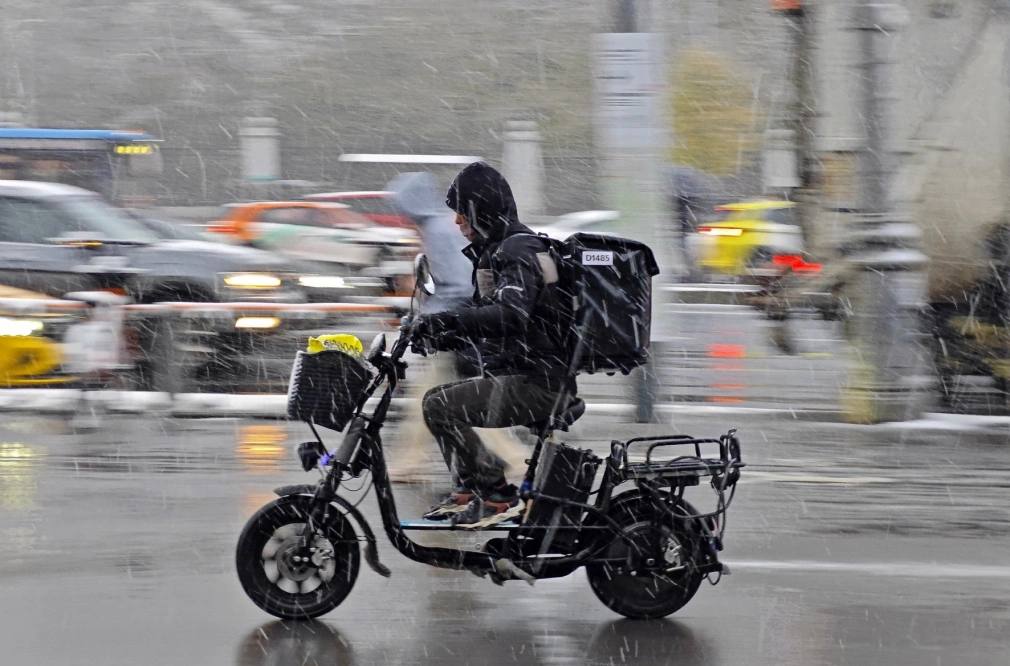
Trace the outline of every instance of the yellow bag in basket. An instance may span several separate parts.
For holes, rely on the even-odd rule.
[[[364,350],[362,342],[356,336],[348,334],[328,334],[308,338],[307,352],[313,354],[329,350],[335,350],[343,352],[354,357],[359,358],[363,355]]]

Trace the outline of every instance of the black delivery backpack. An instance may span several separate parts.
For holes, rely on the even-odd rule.
[[[559,305],[550,324],[563,349],[570,351],[570,369],[575,372],[627,373],[648,361],[651,329],[652,278],[660,272],[650,247],[638,241],[602,234],[576,233],[563,242],[540,236],[547,244],[549,257],[538,257],[543,269],[544,281],[553,288]],[[517,534],[539,549],[540,553],[572,553],[577,548],[584,505],[588,500],[601,459],[591,452],[548,440],[532,481],[533,500]],[[578,503],[566,504],[559,499]]]
[[[552,256],[558,268],[558,288],[565,304],[558,327],[562,333],[564,349],[574,350],[577,371],[592,373],[602,372],[626,374],[647,361],[649,353],[651,320],[652,278],[660,273],[651,248],[640,242],[607,234],[577,233],[560,242],[548,239]]]

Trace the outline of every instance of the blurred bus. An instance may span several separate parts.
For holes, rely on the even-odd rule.
[[[53,129],[18,127],[0,127],[0,180],[27,180],[51,182],[72,185],[100,193],[110,201],[123,205],[140,206],[152,203],[156,182],[163,169],[157,139],[141,131],[121,131],[94,129]]]

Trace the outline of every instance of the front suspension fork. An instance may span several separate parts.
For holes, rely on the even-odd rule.
[[[308,537],[317,525],[321,527],[329,515],[329,507],[334,503],[346,515],[350,516],[364,538],[364,552],[366,563],[377,573],[384,577],[389,577],[391,572],[379,559],[375,534],[366,520],[357,508],[334,491],[327,495],[320,495],[319,491],[322,484],[312,485],[308,483],[278,487],[274,492],[279,496],[283,497],[293,495],[313,495],[312,508],[307,520],[306,531],[303,535],[306,540],[303,545],[307,545]],[[329,497],[326,502],[322,503],[323,497]]]

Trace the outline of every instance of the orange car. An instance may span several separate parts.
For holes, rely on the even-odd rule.
[[[332,202],[344,204],[379,225],[414,228],[413,222],[398,211],[391,199],[392,193],[388,191],[345,191],[313,194],[307,195],[303,198],[308,201],[323,202]]]
[[[260,237],[263,230],[260,225],[279,225],[363,230],[373,225],[368,218],[352,210],[347,205],[329,202],[291,201],[276,201],[228,204],[221,219],[209,225],[208,231],[225,234],[247,243],[255,241]]]

